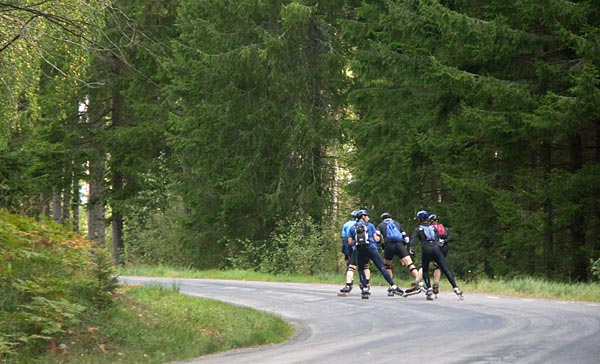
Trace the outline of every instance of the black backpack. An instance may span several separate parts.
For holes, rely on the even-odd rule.
[[[368,226],[365,224],[356,223],[358,224],[355,224],[355,241],[357,246],[362,246],[367,245],[369,244],[368,237]]]

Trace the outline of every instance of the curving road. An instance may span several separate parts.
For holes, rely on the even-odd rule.
[[[451,291],[441,293],[435,302],[427,302],[423,294],[407,298],[387,297],[386,287],[372,287],[371,300],[362,300],[357,289],[347,297],[336,297],[339,287],[330,285],[194,279],[120,277],[127,284],[161,283],[169,286],[178,285],[182,294],[215,299],[276,314],[296,325],[297,331],[293,339],[283,344],[236,350],[202,357],[184,363],[223,364],[272,364],[308,363],[315,364],[387,363],[482,364],[487,363],[600,364],[600,304],[546,300],[524,299],[465,293],[465,300],[459,301]]]

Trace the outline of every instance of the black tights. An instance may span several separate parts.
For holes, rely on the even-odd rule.
[[[442,272],[447,278],[453,288],[456,288],[457,286],[454,276],[447,263],[441,248],[434,242],[423,242],[422,247],[422,258],[423,278],[425,282],[427,288],[431,288],[430,281],[429,270],[429,266],[431,262],[435,262]]]

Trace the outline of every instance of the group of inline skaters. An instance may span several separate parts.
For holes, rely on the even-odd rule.
[[[444,225],[440,223],[437,214],[430,214],[424,210],[419,211],[416,215],[419,224],[409,237],[400,223],[392,218],[391,214],[386,212],[381,215],[381,222],[376,226],[370,222],[370,213],[364,209],[352,211],[352,219],[344,223],[341,231],[342,243],[342,250],[346,263],[346,285],[339,291],[338,296],[347,296],[353,288],[354,273],[358,270],[362,299],[368,299],[370,295],[370,273],[369,262],[372,262],[381,273],[389,285],[388,296],[397,296],[407,297],[424,292],[427,300],[433,301],[439,293],[439,284],[442,272],[445,275],[459,299],[463,299],[463,293],[457,285],[453,274],[446,261],[446,256],[448,252],[448,244],[452,238],[450,232]],[[393,259],[397,256],[415,280],[409,289],[403,289],[394,284],[392,267]],[[417,268],[413,260],[415,253],[415,246],[418,241],[421,245],[421,269]],[[433,284],[432,286],[429,271],[430,262],[434,264]],[[380,245],[383,249],[383,259],[379,251]]]

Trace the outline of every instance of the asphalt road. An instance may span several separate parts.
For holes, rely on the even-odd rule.
[[[461,301],[450,291],[442,291],[436,301],[428,302],[423,294],[405,298],[387,296],[386,287],[373,287],[370,300],[362,300],[357,288],[347,297],[337,297],[336,292],[340,287],[332,285],[191,279],[120,277],[127,284],[161,283],[171,286],[176,283],[182,293],[192,296],[210,298],[274,313],[294,324],[297,330],[294,338],[283,344],[235,350],[201,357],[184,363],[221,364],[273,364],[306,363],[315,364],[388,363],[481,364],[485,363],[600,364],[600,304],[547,300],[524,299],[465,293],[465,299]]]

